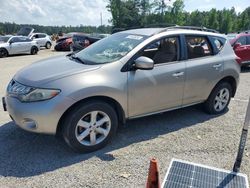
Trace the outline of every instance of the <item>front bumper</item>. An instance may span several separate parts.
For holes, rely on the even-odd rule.
[[[75,103],[73,99],[65,97],[60,96],[56,96],[56,97],[49,100],[37,102],[24,103],[13,97],[7,96],[2,100],[5,101],[5,106],[10,116],[15,123],[17,125],[21,128],[28,131],[32,132],[50,134],[56,134],[57,126],[60,119],[63,114],[71,105]]]

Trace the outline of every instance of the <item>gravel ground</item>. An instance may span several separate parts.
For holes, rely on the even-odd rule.
[[[241,81],[236,96],[231,102],[228,110],[225,114],[218,116],[211,116],[204,113],[199,106],[192,107],[129,121],[125,126],[120,128],[112,143],[105,148],[96,152],[85,154],[77,154],[73,152],[61,141],[52,136],[35,134],[24,131],[15,126],[9,118],[7,113],[0,110],[0,187],[97,187],[145,187],[150,158],[155,157],[159,160],[161,181],[172,158],[181,159],[230,170],[233,165],[238,147],[241,130],[244,120],[248,97],[250,96],[250,69],[244,69],[241,74]],[[41,50],[37,56],[23,55],[0,59],[0,95],[3,96],[7,84],[17,70],[37,60],[63,53],[54,52],[50,50]],[[242,165],[241,172],[247,174],[250,178],[250,137],[248,137],[246,149]]]

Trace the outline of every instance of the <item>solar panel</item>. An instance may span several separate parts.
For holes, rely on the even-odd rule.
[[[245,174],[232,172],[225,170],[197,164],[184,161],[176,159],[173,159],[169,167],[164,180],[162,187],[165,188],[249,188],[247,177]]]

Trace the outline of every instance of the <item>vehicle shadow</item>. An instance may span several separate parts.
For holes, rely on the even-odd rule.
[[[116,159],[110,152],[122,148],[129,146],[131,144],[153,139],[159,136],[190,127],[206,121],[217,116],[208,115],[203,112],[196,106],[164,113],[147,117],[129,121],[125,126],[121,126],[112,142],[104,148],[95,152],[84,154],[78,154],[69,149],[63,141],[52,136],[30,133],[22,130],[16,126],[11,122],[0,126],[0,176],[9,177],[28,177],[42,174],[42,173],[51,171],[77,163],[85,161],[92,157],[97,157],[104,161],[111,161]]]

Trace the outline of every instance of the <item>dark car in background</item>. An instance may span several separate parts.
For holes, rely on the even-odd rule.
[[[70,51],[70,46],[72,43],[72,37],[73,35],[69,33],[70,34],[67,34],[60,38],[56,41],[56,44],[54,48],[56,51]]]
[[[72,36],[72,44],[70,46],[70,50],[76,52],[74,51],[79,51],[87,47],[92,44],[101,39],[102,38],[93,37],[87,34],[81,33],[77,33]]]
[[[233,48],[236,55],[240,58],[241,58],[241,66],[246,66],[250,65],[250,33],[248,32],[244,32],[242,33],[236,34],[234,38],[229,39],[230,43]]]

